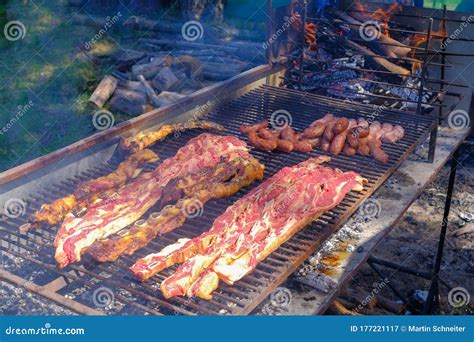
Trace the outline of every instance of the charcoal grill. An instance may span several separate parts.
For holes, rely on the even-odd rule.
[[[157,239],[131,257],[121,257],[117,262],[100,264],[85,254],[81,262],[61,270],[56,267],[52,243],[58,227],[35,230],[21,234],[18,229],[40,205],[71,193],[78,182],[103,175],[114,169],[122,159],[116,157],[47,188],[38,189],[26,200],[26,213],[17,219],[5,218],[0,222],[0,247],[2,258],[9,257],[0,273],[4,278],[22,285],[82,314],[103,312],[113,314],[195,315],[199,314],[212,315],[221,314],[242,315],[249,314],[277,287],[326,239],[345,222],[364,200],[374,192],[427,136],[436,124],[437,119],[433,116],[423,116],[395,110],[381,110],[373,106],[343,102],[317,95],[307,94],[299,91],[267,86],[260,86],[225,104],[221,105],[206,115],[206,119],[224,124],[227,134],[234,134],[245,140],[239,132],[239,126],[244,123],[251,124],[263,119],[269,119],[274,111],[284,110],[290,113],[293,127],[300,130],[308,126],[311,122],[327,113],[354,118],[361,116],[369,119],[403,125],[406,130],[405,137],[396,144],[383,147],[390,157],[388,164],[382,164],[370,158],[356,155],[352,157],[342,156],[333,157],[329,165],[346,171],[351,170],[357,171],[369,180],[363,192],[349,194],[340,204],[298,233],[260,264],[254,272],[232,286],[222,283],[211,301],[178,297],[166,301],[159,290],[160,282],[172,273],[175,268],[168,269],[143,283],[138,282],[128,270],[136,259],[157,251],[183,237],[194,237],[209,229],[214,219],[230,205],[258,184],[255,183],[229,198],[210,201],[205,207],[203,216],[187,220],[184,226]],[[308,158],[322,154],[319,149],[307,154],[295,152],[290,154],[264,152],[253,149],[251,153],[265,165],[265,180],[283,167],[293,165]],[[171,156],[190,139],[203,132],[197,130],[183,132],[156,144],[153,148],[163,160]],[[95,293],[106,290],[114,299],[115,304],[104,308],[94,298]],[[21,267],[14,267],[11,263],[12,257],[21,262]]]

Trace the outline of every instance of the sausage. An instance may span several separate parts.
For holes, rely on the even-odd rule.
[[[333,130],[335,134],[339,134],[345,131],[349,126],[349,119],[345,118],[340,118],[338,119],[337,119],[335,124],[334,125]]]
[[[280,138],[284,140],[293,141],[295,138],[295,132],[293,128],[289,127],[284,127],[280,132]]]
[[[322,123],[326,125],[335,118],[333,114],[329,113],[328,113],[322,118],[317,120],[312,123],[311,123],[310,127],[311,127],[319,123]]]
[[[337,119],[334,119],[327,124],[324,132],[323,135],[326,140],[330,142],[334,137],[334,133],[333,128],[337,121]]]
[[[300,152],[311,152],[313,149],[313,147],[309,141],[305,140],[298,140],[293,143],[294,145],[294,149]]]
[[[276,139],[278,135],[278,133],[276,133],[273,131],[267,128],[263,128],[259,130],[258,129],[258,134],[261,138],[266,139],[273,140],[271,139]]]
[[[248,138],[252,145],[254,146],[258,149],[265,151],[271,151],[277,148],[277,139],[266,139],[260,138],[255,130],[253,130],[248,133]]]
[[[326,124],[321,122],[318,122],[313,125],[305,129],[303,133],[303,137],[305,138],[312,139],[317,138],[323,135],[324,132],[326,127]]]
[[[352,156],[356,154],[357,150],[354,148],[346,144],[344,147],[343,152],[346,156]]]
[[[277,139],[277,149],[283,152],[289,153],[293,151],[294,150],[294,146],[293,142],[287,140],[281,139]]]
[[[364,156],[368,156],[370,154],[370,150],[368,145],[366,144],[362,144],[364,145],[359,145],[357,149],[357,153],[362,155]]]
[[[348,134],[350,129],[357,124],[356,120],[352,119],[349,120],[344,118],[347,121],[340,123],[342,122],[338,122],[343,125],[339,127],[346,127],[343,131],[338,134],[337,133],[331,143],[330,148],[329,150],[331,154],[338,155],[341,153],[344,147],[346,140]],[[338,125],[338,123],[337,122],[336,126]],[[335,128],[334,130],[336,131],[336,127]]]
[[[307,141],[311,144],[313,148],[317,147],[319,146],[321,142],[321,138],[315,138],[313,139],[304,139]]]
[[[370,150],[370,154],[377,160],[383,163],[385,163],[388,161],[389,157],[381,147],[381,142],[376,140],[374,141],[370,141],[368,145]]]
[[[324,152],[328,152],[330,147],[330,141],[329,141],[324,138],[323,139],[321,142],[321,148]]]
[[[357,121],[358,121],[358,125],[364,127],[369,127],[369,123],[365,118],[359,117]]]
[[[395,126],[394,126],[392,131],[383,134],[382,138],[381,138],[383,142],[388,143],[395,143],[399,140],[403,138],[404,134],[404,130],[402,126],[397,125]]]
[[[240,132],[243,134],[247,134],[251,132],[252,131],[257,131],[264,128],[268,127],[269,123],[267,120],[264,120],[254,125],[242,124],[240,127]]]
[[[356,127],[351,128],[350,132],[348,133],[346,141],[351,147],[356,148],[359,144],[359,140],[368,136],[370,132],[370,130],[368,127],[358,126]]]

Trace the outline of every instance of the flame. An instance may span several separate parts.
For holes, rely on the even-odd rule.
[[[316,34],[317,30],[317,25],[314,23],[310,22],[305,25],[305,29],[306,35],[305,33],[306,42],[309,44],[310,48],[310,49],[315,50],[317,49]]]
[[[427,35],[425,34],[415,34],[411,37],[410,41],[410,45],[413,47],[417,48],[419,47],[427,41]],[[432,35],[446,36],[447,32],[446,28],[441,28],[440,30],[432,32]],[[416,71],[421,69],[421,63],[417,62],[413,62],[412,67],[412,74],[414,75]],[[416,53],[418,49],[412,49],[410,56],[411,58],[415,58]]]
[[[370,15],[371,19],[380,23],[382,33],[387,36],[390,37],[389,30],[389,23],[393,15],[397,13],[402,11],[402,7],[400,4],[396,3],[391,4],[387,10],[383,10],[380,6],[373,12],[365,5],[360,2],[360,0],[356,0],[354,3],[354,6],[357,11],[371,13]]]

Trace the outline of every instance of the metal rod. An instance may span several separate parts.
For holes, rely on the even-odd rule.
[[[402,17],[408,17],[420,19],[428,19],[439,20],[443,20],[443,18],[432,17],[416,15],[403,13],[399,13],[397,14],[393,14],[393,16]],[[352,9],[348,10],[351,12],[357,12],[371,14],[374,12],[360,10]],[[450,22],[456,22],[461,23],[465,22],[465,20],[453,19],[446,19]]]
[[[457,168],[459,164],[458,160],[459,148],[458,148],[453,155],[452,160],[445,205],[439,240],[432,281],[423,312],[425,314],[431,314],[434,307],[436,298],[439,292],[439,275],[444,249],[445,242],[449,219],[449,216],[453,193]]]
[[[271,38],[273,34],[273,25],[272,4],[272,0],[267,0],[266,3],[266,11],[267,19],[266,23],[267,43],[267,52],[266,50],[267,63],[271,66],[273,66],[273,41]]]
[[[299,77],[299,89],[301,89],[303,84],[303,80],[304,58],[304,54],[306,42],[306,32],[307,10],[307,0],[303,0],[303,14],[302,18],[301,39],[301,48]]]
[[[409,274],[429,280],[433,279],[432,278],[432,274],[425,272],[419,271],[409,267],[401,265],[389,261],[383,260],[372,256],[371,255],[367,261],[376,264],[381,265],[388,268],[394,269],[401,272]]]
[[[431,37],[432,30],[433,26],[433,19],[429,20],[427,40],[426,41],[426,48],[425,53],[423,57],[423,64],[421,72],[420,85],[418,102],[417,109],[417,113],[421,115],[422,113],[422,99],[425,82],[426,72],[427,71],[426,62],[428,57],[428,53],[427,52],[429,48]]]

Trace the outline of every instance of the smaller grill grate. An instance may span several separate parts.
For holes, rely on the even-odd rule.
[[[71,193],[78,182],[106,174],[115,168],[121,160],[115,159],[106,164],[95,167],[64,182],[51,189],[41,189],[29,199],[26,214],[16,219],[7,219],[0,223],[0,251],[10,259],[21,260],[21,267],[11,262],[6,262],[5,270],[41,285],[47,284],[58,277],[64,277],[69,285],[59,291],[65,295],[79,289],[86,290],[86,295],[77,296],[74,300],[93,307],[92,294],[98,287],[106,287],[112,291],[116,303],[121,304],[105,311],[109,313],[128,314],[146,313],[151,314],[182,314],[186,315],[207,314],[248,314],[295,270],[326,239],[347,220],[358,207],[398,166],[427,135],[435,124],[434,118],[417,116],[404,112],[378,109],[370,106],[350,104],[319,96],[281,88],[262,86],[217,109],[205,118],[225,125],[228,134],[234,134],[246,140],[239,132],[239,126],[244,123],[254,123],[264,119],[270,119],[272,113],[283,110],[290,114],[293,127],[300,131],[327,112],[351,118],[362,116],[368,119],[402,125],[406,130],[406,136],[395,145],[383,145],[390,158],[389,163],[382,164],[368,157],[358,156],[349,157],[341,156],[333,157],[329,165],[346,171],[351,170],[357,171],[370,181],[362,193],[350,193],[339,206],[323,215],[317,220],[298,233],[260,264],[254,272],[232,286],[222,284],[209,302],[198,299],[178,298],[166,300],[158,289],[161,281],[174,272],[175,268],[168,269],[143,283],[138,282],[128,270],[136,259],[157,251],[183,237],[193,237],[208,230],[215,218],[239,198],[255,187],[256,183],[229,198],[210,201],[205,207],[203,216],[188,220],[183,227],[156,239],[150,244],[133,255],[121,257],[117,262],[100,264],[85,255],[82,262],[61,270],[56,267],[52,243],[58,227],[36,230],[20,234],[18,228],[42,204]],[[296,164],[310,157],[322,154],[319,149],[308,154],[300,153],[269,153],[252,149],[251,153],[265,165],[265,180],[283,167]],[[190,139],[203,132],[199,130],[182,132],[179,136],[170,137],[153,147],[163,160],[171,156]],[[31,280],[33,273],[39,273]]]

